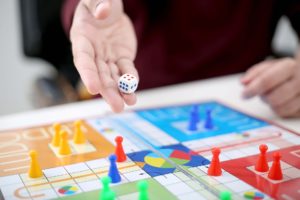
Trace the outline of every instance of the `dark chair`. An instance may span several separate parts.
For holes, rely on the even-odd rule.
[[[63,0],[19,0],[21,23],[22,31],[23,51],[26,56],[36,58],[42,59],[50,63],[55,68],[58,73],[57,77],[47,78],[45,77],[38,79],[35,85],[41,96],[46,92],[45,97],[49,99],[44,103],[40,102],[38,106],[44,106],[62,103],[66,102],[65,92],[65,88],[62,87],[62,79],[64,84],[64,85],[69,84],[68,90],[75,87],[79,79],[79,76],[74,66],[72,58],[71,47],[69,40],[63,30],[60,15]],[[72,98],[66,101],[72,101],[75,99]]]

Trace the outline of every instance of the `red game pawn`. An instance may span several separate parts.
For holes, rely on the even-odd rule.
[[[268,151],[268,146],[264,144],[263,144],[259,146],[260,154],[255,166],[255,170],[259,172],[266,172],[270,169],[269,168],[266,155],[267,149]]]
[[[220,152],[221,152],[219,148],[213,148],[212,151],[213,156],[209,167],[208,170],[208,175],[213,176],[220,176],[222,173],[220,162],[219,160],[219,156]]]
[[[268,178],[272,179],[273,180],[282,180],[283,178],[282,171],[280,163],[280,160],[281,156],[279,152],[277,152],[273,154],[273,161],[272,165],[268,174]]]
[[[122,162],[126,161],[126,155],[123,148],[122,144],[123,140],[123,137],[121,136],[117,136],[115,139],[116,144],[115,155],[117,156],[117,160],[115,161],[120,162]]]

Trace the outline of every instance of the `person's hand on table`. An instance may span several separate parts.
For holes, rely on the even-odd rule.
[[[74,62],[83,82],[91,94],[100,94],[108,103],[114,112],[121,112],[124,108],[124,102],[128,105],[132,105],[136,103],[136,98],[135,94],[124,94],[119,92],[117,83],[120,75],[127,73],[134,75],[138,78],[138,74],[135,68],[133,61],[135,57],[137,46],[136,37],[130,20],[123,11],[123,5],[121,0],[81,0],[79,3],[74,15],[73,22],[70,33]]]
[[[279,116],[286,117],[300,117],[300,61],[292,58],[282,58],[284,59],[268,60],[260,63],[254,66],[248,70],[241,80],[242,84],[245,86],[243,94],[244,98],[250,98],[256,96],[260,96]]]

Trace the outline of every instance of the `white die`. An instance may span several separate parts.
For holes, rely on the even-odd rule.
[[[136,77],[130,74],[125,74],[123,75],[119,78],[118,85],[120,91],[124,93],[131,94],[129,93],[134,93],[136,90],[138,85],[138,81]]]

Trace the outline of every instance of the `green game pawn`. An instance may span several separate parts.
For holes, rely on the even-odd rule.
[[[137,199],[142,200],[149,200],[148,191],[148,183],[145,181],[140,181],[139,183],[138,181],[139,196],[139,198]]]
[[[220,192],[220,200],[231,200],[231,193],[228,191],[224,191]]]
[[[111,182],[111,181],[110,177],[106,176],[106,177],[101,178],[102,185],[103,187],[101,191],[100,198],[98,199],[103,200],[114,200],[115,198],[115,193],[110,189],[109,185]]]

